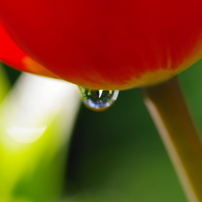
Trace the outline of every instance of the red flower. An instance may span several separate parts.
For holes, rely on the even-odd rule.
[[[32,59],[23,51],[17,45],[9,35],[5,29],[2,23],[0,21],[0,45],[1,43],[0,50],[0,61],[2,61],[13,67],[17,68],[16,69],[32,73],[48,76],[53,77],[57,77],[57,76]]]
[[[93,89],[125,89],[153,84],[167,79],[187,68],[201,58],[202,52],[202,0],[172,0],[168,1],[156,0],[127,0],[123,1],[119,0],[62,0],[58,1],[44,0],[17,0],[1,0],[0,15],[2,21],[13,38],[25,52],[56,75],[61,78],[85,87]],[[6,61],[23,70],[26,66],[26,70],[40,73],[39,68],[33,70],[25,65],[18,65],[9,60],[12,59],[8,57]]]

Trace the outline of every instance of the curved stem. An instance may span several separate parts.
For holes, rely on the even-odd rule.
[[[182,184],[186,194],[190,202],[202,202],[202,146],[196,129],[188,110],[181,91],[180,87],[176,78],[164,83],[151,87],[143,89],[145,97],[145,102],[148,109],[155,123],[166,148],[168,152]]]

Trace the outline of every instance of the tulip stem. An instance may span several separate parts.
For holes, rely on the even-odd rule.
[[[145,102],[148,109],[156,125],[165,146],[173,164],[175,168],[188,199],[191,202],[202,202],[202,147],[198,133],[190,115],[178,82],[177,78],[173,78],[167,82],[143,89],[143,92],[145,96]]]

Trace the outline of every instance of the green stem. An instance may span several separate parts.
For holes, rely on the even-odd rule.
[[[148,109],[155,123],[166,148],[168,152],[179,177],[181,182],[189,201],[194,202],[202,202],[202,147],[197,130],[196,129],[188,110],[181,91],[180,87],[176,78],[164,83],[151,87],[146,88],[143,90],[145,97],[145,102]]]

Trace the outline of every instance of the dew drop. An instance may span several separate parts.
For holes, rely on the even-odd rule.
[[[79,87],[82,95],[83,103],[89,108],[95,111],[101,111],[105,110],[111,106],[117,98],[119,93],[119,91],[117,90],[93,90],[87,89],[83,87]]]

